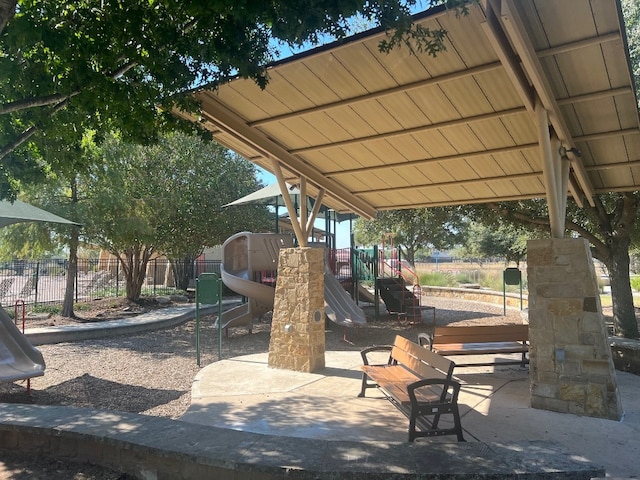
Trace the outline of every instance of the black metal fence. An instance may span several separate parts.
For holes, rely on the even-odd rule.
[[[64,260],[47,259],[35,261],[17,260],[0,263],[0,304],[8,308],[17,302],[23,302],[27,305],[48,304],[63,304],[68,272],[68,262]],[[74,281],[74,294],[76,302],[89,301],[93,299],[125,295],[126,291],[124,275],[118,261],[112,258],[108,260],[88,259],[80,259]],[[171,264],[167,259],[153,259],[147,266],[146,278],[142,288],[142,295],[158,295],[178,292]],[[193,264],[193,277],[190,282],[190,286],[195,285],[195,279],[201,273],[207,272],[220,273],[220,261],[198,260]]]

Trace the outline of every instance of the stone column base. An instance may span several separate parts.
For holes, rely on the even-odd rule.
[[[323,249],[306,247],[298,248],[281,249],[279,255],[278,270],[268,360],[268,367],[305,372],[317,372],[325,368],[324,257]]]
[[[529,328],[531,346],[530,363],[531,406],[535,408],[617,420],[621,419],[623,412],[613,362],[601,306],[595,270],[587,240],[564,238],[528,241]]]

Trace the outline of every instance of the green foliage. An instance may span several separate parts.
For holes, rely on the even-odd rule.
[[[420,280],[420,285],[427,286],[452,287],[457,284],[456,280],[451,273],[441,272],[428,272],[426,273],[421,273],[419,276]]]
[[[414,27],[410,19],[411,10],[418,0],[365,1],[361,0],[283,0],[271,2],[192,1],[108,0],[22,0],[16,9],[9,8],[18,0],[9,0],[0,13],[0,198],[14,198],[20,183],[40,182],[51,160],[43,153],[53,133],[69,145],[78,145],[77,139],[87,128],[97,132],[122,131],[125,140],[151,144],[162,133],[178,128],[195,129],[194,125],[178,120],[171,112],[175,108],[196,112],[196,106],[189,94],[194,88],[213,87],[235,76],[253,79],[263,89],[268,81],[266,66],[279,55],[276,45],[299,46],[317,43],[323,35],[337,40],[351,33],[351,17],[358,12],[366,21],[379,25],[391,35],[379,45],[384,51],[401,44],[434,54],[445,48],[445,33],[440,30],[430,31]],[[466,11],[466,0],[432,0],[429,5],[441,5]]]
[[[465,259],[473,259],[480,262],[493,258],[504,258],[507,263],[514,262],[518,265],[526,256],[527,246],[526,241],[532,237],[532,233],[519,225],[504,223],[500,223],[490,226],[476,222],[471,222],[463,234],[465,238],[463,247],[459,251],[460,256]]]
[[[454,207],[437,207],[416,209],[385,211],[379,212],[374,220],[368,221],[360,218],[355,221],[354,232],[356,243],[367,245],[378,245],[383,241],[383,237],[391,235],[394,245],[404,248],[403,256],[411,263],[415,263],[415,254],[419,249],[432,248],[443,250],[451,247],[457,242],[460,228],[463,219],[458,208]],[[389,242],[388,237],[384,241]]]
[[[164,254],[173,261],[190,265],[205,247],[221,244],[228,236],[241,230],[263,231],[271,225],[270,215],[265,207],[255,206],[238,210],[221,208],[226,204],[259,188],[254,165],[233,154],[216,143],[203,141],[200,137],[176,133],[162,137],[156,145],[144,146],[127,143],[115,136],[107,138],[104,144],[94,152],[99,159],[87,174],[79,177],[82,189],[83,231],[86,240],[110,252],[120,259],[127,281],[127,297],[135,300],[139,297],[147,263],[154,253]],[[188,282],[189,272],[182,270],[184,280]]]
[[[640,276],[633,276],[632,278],[631,276],[630,282],[632,289],[636,291],[640,291]]]

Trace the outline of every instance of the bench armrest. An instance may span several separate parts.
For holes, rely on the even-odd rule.
[[[419,345],[427,348],[432,351],[433,349],[433,338],[431,334],[425,333],[419,333],[418,336],[418,343]]]
[[[393,347],[390,345],[378,345],[370,347],[364,349],[360,352],[363,360],[363,365],[370,365],[368,357],[368,354],[374,352],[386,351],[391,352]],[[389,357],[387,364],[391,364],[391,357]]]
[[[417,405],[420,403],[417,398],[416,394],[416,390],[426,386],[437,385],[442,385],[442,393],[440,399],[440,403],[450,403],[454,404],[456,403],[461,386],[459,382],[449,379],[423,379],[407,385],[407,391],[412,405]]]

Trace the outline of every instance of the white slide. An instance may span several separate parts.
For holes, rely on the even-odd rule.
[[[0,313],[0,382],[11,382],[43,375],[45,368],[45,363],[41,352],[35,348],[16,326],[11,318],[2,310]]]
[[[325,315],[332,321],[341,326],[350,327],[354,327],[366,324],[366,318],[364,312],[355,302],[329,269],[325,269],[324,281]]]
[[[221,267],[221,277],[224,284],[233,291],[249,299],[247,303],[223,312],[221,326],[225,329],[230,327],[245,326],[251,331],[253,320],[272,310],[274,305],[275,288],[257,281],[262,273],[269,275],[277,270],[279,249],[293,247],[293,240],[290,235],[268,234],[258,234],[246,232],[241,232],[228,238],[223,245],[223,261]]]

